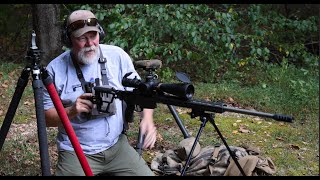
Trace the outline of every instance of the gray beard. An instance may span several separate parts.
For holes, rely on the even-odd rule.
[[[100,51],[98,51],[98,47],[94,46],[90,46],[92,47],[82,49],[79,53],[78,51],[77,58],[78,56],[78,61],[83,64],[88,65],[92,64],[96,61],[97,61],[100,55]],[[87,50],[95,50],[95,55],[88,57],[85,56],[85,51],[89,51]]]

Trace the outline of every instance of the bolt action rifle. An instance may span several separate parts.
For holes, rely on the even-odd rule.
[[[110,102],[110,98],[107,102],[103,97],[112,97],[111,99],[117,98],[125,102],[127,105],[125,112],[125,117],[126,121],[131,122],[133,121],[133,115],[135,110],[143,110],[144,108],[151,109],[155,109],[158,103],[180,107],[189,108],[192,110],[190,114],[191,118],[199,117],[202,123],[190,152],[183,170],[180,175],[184,175],[190,161],[194,149],[202,131],[208,120],[212,124],[222,140],[240,171],[244,175],[246,175],[239,164],[235,155],[230,149],[222,135],[214,122],[214,113],[223,113],[227,111],[232,112],[275,119],[273,120],[288,122],[292,122],[294,118],[291,116],[279,114],[273,114],[230,107],[226,104],[222,102],[214,102],[192,99],[194,92],[194,87],[187,76],[183,73],[177,73],[176,75],[182,83],[162,83],[158,81],[158,76],[153,72],[162,65],[160,60],[142,60],[135,63],[136,68],[142,68],[147,71],[145,80],[141,80],[137,78],[129,79],[131,73],[127,73],[122,80],[122,85],[133,88],[133,91],[124,91],[98,85],[94,87],[94,92],[95,102],[97,105],[98,111],[103,111],[107,108],[103,108],[103,104],[108,105]]]

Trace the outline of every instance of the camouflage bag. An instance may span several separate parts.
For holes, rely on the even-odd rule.
[[[237,176],[242,175],[240,171],[233,161],[227,149],[224,145],[208,146],[203,148],[197,143],[196,147],[193,153],[188,167],[185,173],[186,176]],[[167,150],[163,153],[158,153],[151,163],[151,169],[158,173],[161,175],[174,175],[179,176],[184,168],[188,155],[190,152],[195,139],[194,137],[190,137],[185,139],[181,141],[176,149],[172,150]],[[255,148],[250,147],[246,148],[233,146],[228,147],[233,151],[241,166],[247,176],[254,176],[271,175],[275,173],[275,167],[273,163],[270,158],[263,158],[259,156],[260,151]]]

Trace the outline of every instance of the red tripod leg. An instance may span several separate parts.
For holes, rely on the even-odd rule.
[[[93,176],[93,174],[90,167],[84,154],[71,124],[63,106],[61,101],[55,88],[50,77],[47,72],[44,72],[43,75],[43,81],[53,102],[59,116],[68,136],[70,140],[77,155],[81,165],[84,171],[87,176]]]

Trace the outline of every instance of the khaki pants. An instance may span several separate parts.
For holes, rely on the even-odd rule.
[[[154,176],[154,174],[148,166],[144,160],[128,142],[126,135],[121,134],[118,141],[115,145],[108,149],[102,152],[92,155],[85,155],[92,171],[94,175],[100,175],[104,174],[115,176]],[[84,176],[85,174],[80,164],[78,157],[74,151],[63,151],[59,153],[57,168],[55,175],[60,176]]]

